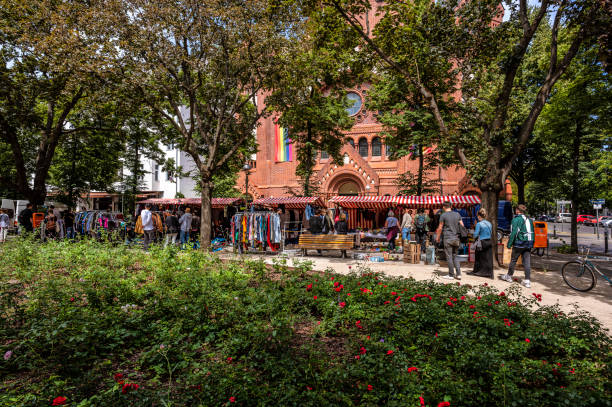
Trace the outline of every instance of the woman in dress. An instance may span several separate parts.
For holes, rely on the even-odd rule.
[[[478,276],[494,278],[493,265],[493,252],[492,229],[492,224],[486,218],[487,214],[485,209],[481,208],[477,213],[478,221],[473,235],[474,239],[478,238],[482,244],[482,249],[475,251],[475,260],[473,272],[467,274]]]

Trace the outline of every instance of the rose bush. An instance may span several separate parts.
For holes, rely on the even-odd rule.
[[[348,276],[311,271],[307,262],[289,266],[281,260],[273,268],[256,261],[224,262],[216,256],[200,252],[153,249],[148,255],[136,250],[90,242],[41,244],[14,240],[2,246],[0,269],[0,355],[0,405],[39,406],[61,401],[74,406],[172,406],[272,405],[328,406],[347,405],[380,406],[612,406],[610,392],[611,340],[596,320],[583,311],[564,315],[558,308],[541,306],[537,295],[524,298],[511,289],[503,294],[485,285],[476,287],[390,278],[361,269]]]

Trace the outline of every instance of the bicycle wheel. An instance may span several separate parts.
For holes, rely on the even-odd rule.
[[[596,278],[590,266],[577,261],[570,261],[564,265],[561,272],[564,280],[570,287],[578,291],[585,292],[590,290],[596,285]]]

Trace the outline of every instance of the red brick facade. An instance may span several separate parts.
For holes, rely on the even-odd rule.
[[[327,197],[339,194],[339,192],[350,193],[356,192],[361,195],[396,195],[399,190],[395,182],[399,174],[409,171],[416,174],[418,167],[418,161],[405,158],[390,161],[383,139],[380,135],[383,129],[381,124],[376,121],[373,113],[365,109],[365,97],[368,90],[360,86],[351,90],[362,97],[362,108],[354,115],[355,121],[354,127],[346,133],[347,137],[353,140],[355,147],[348,143],[342,149],[343,162],[334,164],[330,158],[319,158],[315,167],[315,183],[319,184],[321,193]],[[299,190],[298,180],[295,174],[296,162],[275,162],[275,138],[273,117],[263,120],[257,130],[257,140],[259,147],[254,166],[249,177],[249,192],[255,197],[275,197],[291,195],[290,190]],[[465,169],[458,167],[432,171],[431,176],[441,179],[441,189],[439,193],[444,195],[461,194],[459,186],[465,175]],[[361,157],[359,153],[359,143],[364,138],[368,144],[368,157]],[[379,154],[373,155],[372,145],[378,141],[382,144]],[[244,173],[241,173],[237,187],[244,192]],[[467,189],[468,183],[463,182],[462,187]]]

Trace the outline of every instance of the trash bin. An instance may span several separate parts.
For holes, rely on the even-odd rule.
[[[534,248],[548,248],[548,231],[546,222],[540,222],[536,221],[534,224]]]

